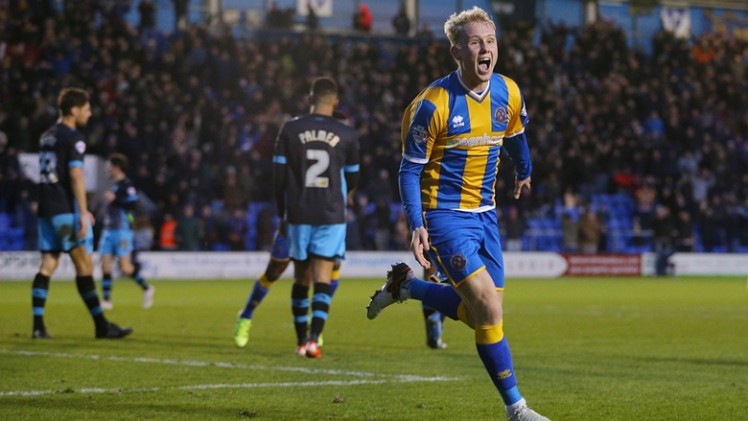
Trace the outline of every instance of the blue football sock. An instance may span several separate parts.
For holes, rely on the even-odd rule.
[[[113,286],[113,281],[111,273],[104,273],[102,279],[101,285],[102,289],[102,295],[103,299],[109,301],[111,297],[111,294]]]
[[[511,355],[507,340],[503,337],[503,333],[500,334],[502,337],[500,341],[493,343],[480,343],[482,334],[485,339],[486,336],[481,333],[479,327],[476,331],[476,345],[478,353],[491,379],[506,405],[510,405],[519,401],[522,397],[518,389]],[[501,330],[500,324],[496,327],[492,326],[482,326],[491,330]]]
[[[270,289],[263,287],[260,281],[256,280],[254,284],[252,292],[248,298],[240,317],[250,319],[253,317],[253,313],[257,307],[262,301],[267,294]]]
[[[329,310],[332,298],[331,293],[331,286],[324,283],[315,283],[313,288],[312,309],[312,318],[310,328],[310,338],[316,341],[322,332],[329,313]]]
[[[411,298],[419,300],[425,305],[432,308],[453,319],[458,321],[457,310],[462,298],[454,291],[453,286],[424,281],[419,279],[412,279],[408,285],[409,294]]]

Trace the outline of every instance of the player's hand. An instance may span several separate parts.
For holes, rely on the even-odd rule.
[[[112,202],[116,199],[116,195],[114,192],[110,191],[106,191],[104,194],[104,198],[107,203],[111,203]]]
[[[417,262],[426,270],[430,269],[431,265],[430,260],[426,257],[425,252],[429,250],[428,234],[425,227],[421,226],[412,231],[410,248]]]
[[[526,190],[529,194],[531,190],[531,176],[523,180],[518,180],[515,175],[515,179],[514,198],[519,199],[521,195],[523,190]]]
[[[80,240],[85,239],[88,233],[88,228],[89,222],[91,217],[90,212],[86,211],[81,213],[79,222],[80,226],[79,230],[76,237]]]

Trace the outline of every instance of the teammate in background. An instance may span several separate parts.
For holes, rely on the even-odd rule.
[[[289,248],[286,236],[276,231],[271,248],[270,259],[263,274],[256,280],[244,307],[240,312],[237,318],[233,334],[234,343],[238,347],[243,348],[248,344],[254,311],[262,302],[274,282],[279,279],[290,263]],[[333,297],[338,286],[339,280],[341,260],[335,259],[330,285],[331,289],[329,296]],[[332,117],[347,125],[351,125],[348,118],[343,112],[333,111]],[[322,346],[321,337],[317,345]]]
[[[240,312],[237,318],[233,335],[234,342],[237,347],[243,348],[248,344],[250,331],[252,323],[253,314],[257,307],[261,304],[274,282],[279,279],[290,263],[289,248],[286,236],[276,230],[271,250],[270,259],[263,274],[256,280],[244,307]],[[330,289],[330,297],[333,297],[337,289],[339,282],[340,268],[341,264],[340,260],[335,260],[331,276]],[[322,341],[320,337],[317,345],[322,346]]]
[[[404,262],[393,265],[386,282],[372,297],[367,309],[367,317],[373,320],[386,306],[411,298],[419,300],[454,319],[458,319],[474,329],[478,354],[503,401],[508,418],[513,421],[542,421],[548,419],[529,408],[519,391],[508,344],[503,332],[503,312],[504,269],[495,204],[495,183],[501,146],[505,146],[516,167],[515,199],[519,198],[523,190],[530,191],[532,165],[524,129],[528,121],[523,97],[516,83],[505,76],[492,73],[499,55],[495,24],[483,9],[475,8],[451,15],[443,27],[451,45],[450,52],[457,65],[457,70],[431,84],[417,96],[406,110],[402,125],[403,156],[400,169],[399,182],[403,206],[412,232],[411,249],[417,262],[426,270],[435,262],[448,278],[452,286],[419,280]]]
[[[270,258],[264,272],[255,282],[243,309],[239,313],[235,323],[233,338],[235,345],[240,348],[246,347],[248,343],[254,312],[264,299],[275,281],[284,273],[290,262],[288,242],[285,236],[276,231],[271,248]],[[444,349],[448,346],[442,341],[444,315],[424,304],[422,308],[426,330],[427,346],[433,349]],[[331,289],[330,296],[333,298],[339,284],[341,261],[337,258],[334,262],[330,285]],[[350,126],[350,121],[344,113],[335,110],[332,117]],[[425,271],[424,275],[425,279],[431,279],[436,282],[442,281],[435,274],[435,270]],[[318,341],[318,345],[322,346],[322,337]]]
[[[447,344],[442,339],[444,327],[444,320],[446,316],[435,309],[429,306],[425,302],[421,302],[426,331],[427,346],[432,349],[438,350],[447,348]],[[424,269],[423,274],[423,279],[438,283],[448,281],[441,273],[437,271],[435,266],[431,266],[428,270]]]
[[[88,212],[83,165],[86,145],[83,134],[76,129],[86,124],[91,115],[91,110],[87,91],[75,88],[62,89],[57,100],[60,118],[56,124],[42,134],[40,141],[39,224],[39,248],[41,252],[40,268],[32,283],[33,328],[32,338],[37,339],[50,339],[44,321],[45,304],[48,297],[50,279],[58,266],[61,251],[69,254],[75,267],[77,289],[94,321],[96,338],[109,339],[120,339],[132,333],[132,329],[119,327],[105,318],[96,290],[92,274],[93,266],[91,255],[93,248],[92,215]]]
[[[322,355],[318,342],[328,316],[331,299],[331,277],[334,261],[344,257],[345,249],[346,225],[344,216],[348,194],[357,186],[359,171],[359,145],[355,129],[333,118],[333,112],[339,102],[337,83],[328,77],[315,79],[311,88],[311,108],[309,114],[286,122],[279,132],[274,151],[274,188],[277,207],[280,216],[279,233],[288,237],[289,254],[294,263],[294,284],[292,288],[292,310],[297,338],[297,355],[320,359]],[[311,318],[309,323],[309,290],[312,285]]]
[[[99,244],[103,277],[102,282],[102,291],[103,299],[100,306],[105,309],[112,309],[111,293],[113,285],[112,270],[115,257],[123,275],[131,278],[143,289],[142,307],[148,310],[153,304],[155,289],[140,274],[139,265],[135,265],[131,255],[134,251],[133,244],[133,212],[138,204],[139,196],[134,186],[125,173],[128,162],[127,157],[115,152],[108,157],[107,167],[108,175],[114,182],[113,187],[104,195],[107,206],[104,224]]]

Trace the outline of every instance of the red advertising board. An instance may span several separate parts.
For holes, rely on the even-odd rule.
[[[563,254],[568,264],[565,276],[642,276],[641,255],[617,254]]]

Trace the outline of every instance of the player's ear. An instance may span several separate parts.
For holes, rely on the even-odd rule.
[[[454,45],[450,47],[450,53],[452,57],[455,61],[459,62],[459,50],[460,50],[459,46]]]

